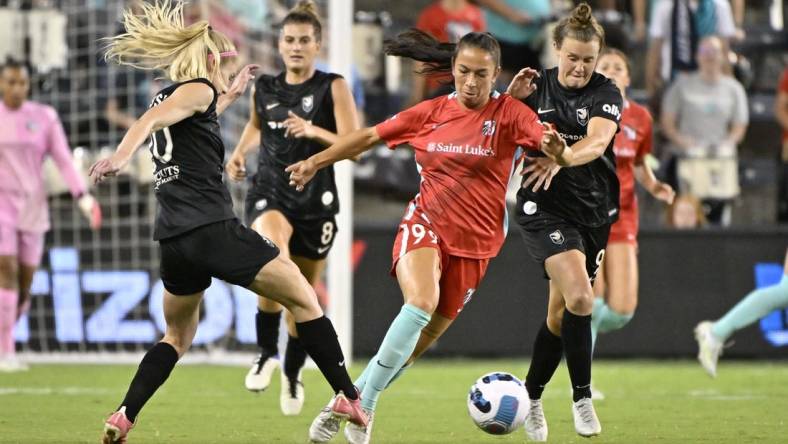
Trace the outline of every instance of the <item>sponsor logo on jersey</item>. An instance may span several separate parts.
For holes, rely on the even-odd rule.
[[[485,136],[490,136],[494,135],[496,127],[496,121],[494,120],[486,120],[483,124],[482,131],[482,135]]]
[[[524,214],[529,215],[534,215],[537,210],[537,205],[535,202],[531,201],[526,201],[523,206],[523,210]]]
[[[580,125],[585,126],[587,125],[589,118],[589,114],[587,106],[576,110],[577,121]]]
[[[268,201],[267,203],[267,199],[261,199],[257,201],[254,206],[256,210],[262,210],[267,207]]]
[[[561,245],[563,244],[565,240],[563,235],[561,231],[559,230],[555,230],[555,231],[549,234],[549,236],[552,242],[557,245]]]
[[[621,114],[620,110],[618,106],[614,104],[604,104],[602,108],[603,111],[617,118],[616,119],[616,120],[620,120],[621,116]]]
[[[302,98],[302,108],[304,112],[308,113],[312,111],[314,104],[314,96],[310,94],[310,95],[306,96]]]
[[[480,145],[462,144],[463,145],[457,144],[436,142],[429,142],[426,147],[426,152],[437,152],[461,154],[484,157],[494,157],[496,153],[493,147],[485,147]]]
[[[621,128],[625,134],[628,139],[632,140],[636,140],[637,134],[636,130],[626,125],[622,125]]]
[[[538,107],[537,113],[539,114],[543,114],[555,111],[555,108],[547,109],[543,109],[540,107]]]
[[[279,102],[276,102],[268,104],[265,107],[266,110],[270,110],[279,106],[280,104]]]
[[[321,196],[321,202],[322,202],[324,206],[328,206],[332,204],[334,200],[334,196],[332,192],[330,191],[325,191]]]
[[[175,180],[178,180],[180,171],[178,165],[173,165],[162,168],[154,173],[154,185],[156,190],[158,190],[160,186]]]
[[[580,135],[568,134],[562,132],[558,132],[564,140],[578,141],[583,139],[585,137],[584,135]]]
[[[323,254],[324,253],[331,248],[331,245],[329,245],[327,246],[321,247],[317,249],[317,253],[319,254]]]
[[[29,132],[34,133],[38,131],[39,127],[38,123],[34,121],[31,120],[26,122],[26,127]]]

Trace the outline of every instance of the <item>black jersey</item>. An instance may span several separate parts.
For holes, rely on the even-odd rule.
[[[221,137],[216,110],[217,91],[208,80],[200,78],[171,85],[158,93],[149,107],[157,106],[184,84],[196,82],[205,83],[214,90],[214,98],[205,112],[195,114],[170,126],[154,132],[149,146],[155,163],[154,184],[156,197],[159,203],[154,230],[154,241],[169,238],[206,224],[234,218],[231,198],[223,180],[223,162],[225,150]]]
[[[284,123],[290,111],[317,126],[335,133],[336,125],[331,85],[340,75],[316,71],[310,79],[300,84],[292,85],[285,82],[285,73],[275,76],[261,76],[256,83],[254,102],[261,125],[261,147],[258,170],[253,181],[253,192],[273,200],[292,217],[300,219],[315,219],[335,215],[339,209],[333,167],[320,169],[302,192],[289,185],[289,176],[285,171],[286,167],[320,152],[326,147],[315,141],[304,138],[285,137]]]
[[[542,210],[582,226],[595,227],[614,222],[618,218],[619,198],[619,183],[616,174],[612,139],[603,156],[581,166],[562,168],[553,180],[549,190],[541,189],[534,193],[530,187],[520,189],[518,193],[521,201],[533,201]],[[595,72],[586,86],[579,89],[569,89],[559,85],[557,68],[543,70],[536,82],[537,90],[526,99],[526,104],[537,112],[541,121],[554,124],[569,146],[586,137],[587,125],[592,117],[602,117],[618,123],[623,107],[621,94],[611,80]],[[544,155],[539,152],[529,155]]]

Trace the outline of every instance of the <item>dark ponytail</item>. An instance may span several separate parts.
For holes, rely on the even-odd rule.
[[[605,33],[602,27],[593,16],[591,7],[586,3],[581,3],[566,17],[562,19],[553,31],[553,39],[557,47],[561,47],[565,38],[568,37],[573,38],[582,42],[589,42],[594,39],[598,39],[600,44],[600,48],[605,46]]]
[[[399,34],[393,39],[385,39],[384,44],[384,52],[388,55],[408,58],[425,63],[425,67],[420,70],[422,74],[451,72],[454,59],[461,48],[466,47],[475,47],[487,51],[492,57],[498,67],[500,64],[500,46],[493,36],[486,32],[471,32],[462,37],[457,44],[440,42],[430,35],[418,29],[412,28]]]

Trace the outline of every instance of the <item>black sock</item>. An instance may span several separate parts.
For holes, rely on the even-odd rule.
[[[155,392],[166,380],[179,358],[177,352],[173,346],[167,343],[159,342],[150,349],[144,356],[132,381],[121,405],[126,407],[126,415],[129,420],[134,422],[140,410]]]
[[[541,327],[537,334],[530,366],[525,383],[530,399],[535,400],[540,399],[545,387],[558,367],[562,357],[563,349],[561,337],[555,335],[548,329],[546,321]]]
[[[573,389],[573,398],[575,402],[583,398],[590,398],[592,341],[591,336],[591,315],[578,316],[565,309],[562,323],[561,334],[568,368]]]
[[[357,399],[357,392],[345,368],[345,360],[332,323],[328,318],[323,316],[313,320],[296,324],[300,342],[303,347],[319,368],[335,393],[341,391],[350,399]]]
[[[268,357],[278,355],[278,339],[280,322],[282,311],[270,313],[258,309],[255,320],[256,324],[257,344]]]
[[[283,369],[284,373],[289,379],[294,380],[298,377],[299,372],[305,363],[307,354],[298,337],[289,336],[288,340]]]

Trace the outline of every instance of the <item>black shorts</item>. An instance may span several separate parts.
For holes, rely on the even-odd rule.
[[[586,257],[586,270],[592,284],[603,261],[611,225],[607,224],[593,228],[580,226],[555,215],[541,211],[534,211],[536,205],[531,202],[526,203],[518,198],[517,211],[517,221],[527,248],[534,259],[544,267],[545,260],[554,255],[574,249],[583,252]],[[532,214],[525,214],[527,209]],[[545,270],[545,277],[549,278]]]
[[[286,210],[273,198],[249,194],[246,200],[246,219],[249,226],[263,213],[274,210],[281,212],[286,218],[293,228],[293,233],[290,239],[288,247],[292,256],[298,256],[313,260],[321,260],[326,258],[333,244],[337,230],[336,220],[333,215],[316,218],[305,219],[296,217]]]
[[[229,219],[199,227],[177,236],[159,241],[161,257],[160,262],[160,274],[166,291],[176,295],[189,295],[203,291],[210,286],[212,276],[235,285],[247,287],[252,283],[261,268],[279,255],[279,249],[269,240],[243,225],[236,219]]]

